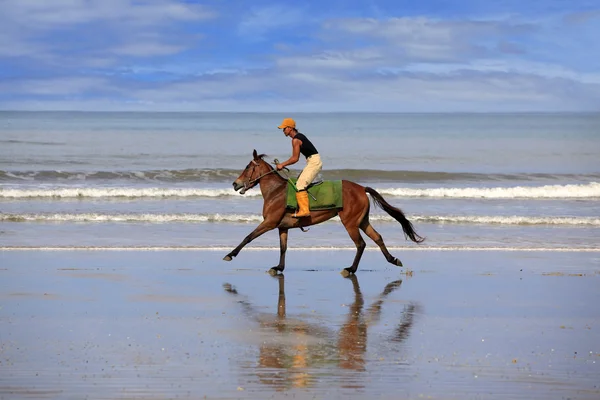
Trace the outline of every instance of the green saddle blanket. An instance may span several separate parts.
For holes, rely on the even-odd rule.
[[[308,191],[309,195],[309,210],[320,210],[342,208],[343,204],[342,193],[342,180],[334,180],[332,181],[324,181],[316,185],[309,187]],[[287,203],[285,207],[295,209],[297,208],[296,190],[294,186],[288,182],[287,189]],[[295,184],[297,180],[296,178],[290,178]]]

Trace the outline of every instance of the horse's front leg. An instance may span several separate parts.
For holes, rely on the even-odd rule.
[[[275,228],[276,224],[267,221],[263,221],[257,228],[244,238],[242,242],[232,251],[222,259],[226,261],[231,261],[233,257],[236,257],[243,247],[250,242],[266,232],[271,230]]]
[[[279,264],[276,266],[271,268],[268,272],[272,275],[276,275],[279,272],[283,272],[285,268],[285,255],[287,250],[288,228],[284,228],[280,227],[279,229],[280,247],[280,257]]]

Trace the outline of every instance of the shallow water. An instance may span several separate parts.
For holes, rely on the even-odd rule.
[[[242,253],[230,263],[221,262],[222,253],[211,251],[0,251],[0,344],[0,398],[203,398],[422,398],[597,399],[600,395],[600,327],[599,292],[600,259],[596,253],[559,252],[427,251],[397,253],[407,267],[402,269],[388,265],[378,252],[366,252],[355,280],[343,278],[337,273],[352,260],[350,251],[290,251],[285,277],[273,278],[264,271],[277,261],[278,251],[257,251]]]
[[[276,129],[282,115],[261,113],[136,113],[0,112],[0,248],[20,247],[167,247],[192,246],[200,248],[235,246],[262,220],[262,198],[258,187],[242,195],[233,191],[231,184],[251,159],[253,148],[266,155],[266,161],[285,160],[291,153],[290,141]],[[300,129],[308,135],[320,151],[324,162],[323,179],[348,179],[377,189],[391,204],[401,208],[433,247],[441,247],[590,249],[597,246],[600,209],[600,114],[381,114],[375,113],[331,114],[311,113],[296,115]],[[339,223],[329,223],[314,229],[320,236],[303,235],[305,246],[351,247]],[[374,224],[394,246],[404,245],[399,225],[386,214],[371,206]],[[291,167],[291,176],[295,176],[304,165],[303,161]],[[278,244],[276,239],[262,246]]]

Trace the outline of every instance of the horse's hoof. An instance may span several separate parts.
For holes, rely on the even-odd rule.
[[[397,258],[396,257],[393,261],[393,264],[400,267],[403,267],[403,265],[401,261]]]
[[[226,261],[232,261],[232,257],[228,255],[224,257],[223,260]]]
[[[225,283],[224,285],[223,283],[223,287],[226,292],[233,294],[238,294],[237,290],[231,284],[227,283]]]
[[[279,265],[271,268],[268,272],[270,275],[274,276],[278,274],[282,274],[285,267],[286,266],[279,266]]]
[[[342,276],[346,278],[349,277],[349,276],[355,274],[347,269],[344,269],[340,272]]]

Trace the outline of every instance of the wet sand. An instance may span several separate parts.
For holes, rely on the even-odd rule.
[[[351,263],[352,251],[299,251],[289,250],[285,276],[273,277],[264,272],[278,261],[277,251],[246,251],[229,263],[221,261],[224,251],[0,251],[0,399],[164,399],[168,398],[251,399],[287,398],[426,399],[600,399],[600,252],[396,251],[406,268],[389,266],[378,251],[366,251],[356,278],[343,278],[338,272]]]

